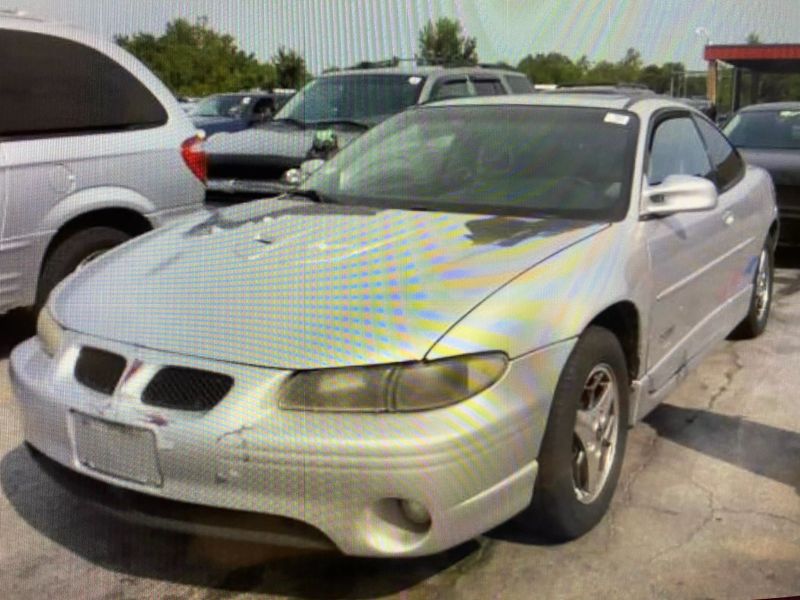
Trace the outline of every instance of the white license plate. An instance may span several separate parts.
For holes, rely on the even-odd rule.
[[[114,423],[79,413],[73,412],[72,417],[75,435],[75,450],[78,461],[87,468],[112,476],[144,484],[160,486],[162,481],[156,449],[155,433],[147,429]]]

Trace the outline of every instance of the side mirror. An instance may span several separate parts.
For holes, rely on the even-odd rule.
[[[710,181],[701,177],[685,175],[669,175],[661,184],[653,186],[645,184],[643,192],[644,201],[641,215],[653,215],[660,216],[683,212],[696,212],[712,210],[718,205],[718,193],[714,184]]]

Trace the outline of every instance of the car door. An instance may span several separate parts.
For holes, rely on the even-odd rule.
[[[730,301],[735,301],[739,296],[748,295],[756,260],[760,253],[763,240],[758,238],[756,232],[763,231],[762,212],[756,198],[756,190],[752,189],[752,182],[744,182],[745,166],[743,159],[712,122],[694,114],[696,124],[705,144],[714,169],[714,181],[719,194],[719,200],[724,226],[725,246],[728,250],[723,267],[727,273],[724,287],[720,288],[716,293]],[[734,314],[734,327],[738,315]]]
[[[722,335],[717,329],[715,316],[725,299],[720,297],[718,291],[723,285],[727,276],[722,265],[730,240],[723,216],[724,210],[718,207],[709,211],[680,213],[644,220],[643,230],[651,264],[652,282],[652,296],[648,336],[648,364],[651,392],[656,391],[685,368],[689,360]],[[713,170],[703,142],[689,113],[681,111],[660,114],[655,120],[651,131],[646,166],[647,185],[656,186],[672,175],[691,175],[713,178]]]

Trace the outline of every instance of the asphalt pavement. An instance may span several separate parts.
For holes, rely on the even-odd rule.
[[[42,474],[23,448],[19,413],[11,397],[6,363],[11,347],[33,333],[18,313],[0,317],[0,598],[241,598],[557,598],[765,598],[800,594],[800,314],[800,253],[781,253],[776,280],[776,301],[768,331],[756,341],[726,342],[695,371],[668,400],[631,431],[622,476],[610,513],[598,527],[578,541],[552,546],[507,524],[476,540],[437,556],[408,560],[353,559],[333,553],[316,553],[179,535],[126,524],[74,499]]]

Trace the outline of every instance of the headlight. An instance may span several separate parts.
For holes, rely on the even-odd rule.
[[[480,393],[498,381],[506,370],[508,359],[503,353],[487,353],[423,362],[362,367],[327,369],[295,372],[285,383],[279,393],[279,406],[285,409],[323,411],[396,412],[425,410],[442,407],[459,402]]]
[[[40,311],[37,321],[37,334],[43,351],[49,356],[53,357],[61,346],[63,335],[63,329],[55,320],[47,307],[43,307]]]

